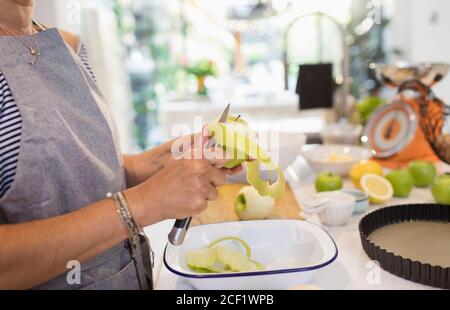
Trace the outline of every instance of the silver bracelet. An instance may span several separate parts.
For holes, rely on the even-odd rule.
[[[114,194],[110,193],[107,194],[107,198],[112,199],[115,203],[117,208],[116,210],[122,222],[127,229],[129,236],[135,235],[141,232],[142,230],[136,222],[131,214],[126,200],[122,193],[119,192]]]
[[[116,211],[121,219],[122,222],[128,231],[130,246],[131,253],[133,258],[135,258],[135,251],[138,246],[139,239],[139,235],[143,237],[149,249],[151,257],[152,267],[154,266],[154,253],[151,247],[150,242],[148,238],[145,234],[143,229],[139,226],[130,212],[128,203],[125,197],[122,192],[118,192],[114,194],[110,193],[107,194],[107,198],[112,199],[115,203],[117,208]]]

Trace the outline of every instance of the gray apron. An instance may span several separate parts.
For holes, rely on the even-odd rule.
[[[0,68],[11,90],[22,117],[22,132],[17,169],[13,185],[0,200],[0,224],[12,224],[48,218],[70,213],[98,201],[105,199],[107,193],[121,191],[126,188],[124,172],[118,146],[116,142],[114,128],[103,97],[87,71],[74,53],[66,44],[56,29],[50,29],[38,33],[34,39],[42,54],[37,64],[30,65],[31,56],[28,49],[18,37],[0,37]],[[147,289],[150,285],[144,280],[145,268],[140,264],[136,264],[130,254],[128,241],[124,241],[89,261],[81,263],[81,284],[67,284],[65,273],[35,288],[37,289]],[[102,218],[97,218],[98,225],[102,225]],[[35,268],[39,268],[38,260]]]

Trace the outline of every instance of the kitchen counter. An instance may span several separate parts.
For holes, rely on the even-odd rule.
[[[307,134],[314,137],[321,133],[327,124],[334,121],[333,111],[329,109],[325,109],[299,110],[297,96],[286,92],[274,96],[259,98],[248,98],[244,100],[231,101],[231,114],[239,114],[245,119],[251,123],[254,130],[274,130]],[[202,125],[216,118],[221,114],[228,103],[227,101],[211,101],[185,100],[183,101],[170,101],[162,102],[159,108],[159,122],[161,129],[161,133],[167,140],[179,134],[179,130],[184,130],[189,129],[188,132],[195,132],[201,130]]]
[[[377,290],[387,289],[392,290],[397,289],[402,290],[433,289],[433,288],[405,280],[387,272],[378,267],[375,262],[371,261],[362,248],[358,230],[358,223],[365,214],[361,214],[353,217],[345,226],[337,227],[324,226],[334,239],[338,247],[339,253],[337,260],[329,266],[318,271],[315,275],[311,283],[325,289],[360,289]],[[165,268],[162,262],[162,256],[167,239],[167,235],[173,225],[173,221],[166,221],[144,229],[150,238],[156,254],[155,272],[156,288],[164,290],[183,289],[193,289],[185,280],[173,274]],[[300,202],[312,196],[315,192],[313,181],[315,177],[314,172],[310,170],[303,158],[299,157],[296,161],[287,171],[286,176],[290,183],[296,197]],[[415,203],[434,203],[430,189],[423,189],[415,188],[408,199],[392,199],[388,205],[395,205]],[[450,172],[450,166],[442,164],[438,166],[439,173]],[[384,205],[371,206],[368,212],[372,212],[378,208],[384,207]],[[352,187],[350,180],[345,180],[345,187]],[[316,216],[308,220],[321,224]]]

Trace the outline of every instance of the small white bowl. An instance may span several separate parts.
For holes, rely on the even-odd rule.
[[[369,197],[365,192],[357,189],[344,189],[340,191],[342,192],[354,196],[356,200],[354,214],[358,214],[366,212],[370,206]]]
[[[340,226],[345,225],[352,216],[355,209],[356,200],[354,196],[338,191],[326,192],[315,194],[312,201],[308,203],[304,203],[305,210],[302,212],[307,217],[309,215],[317,214],[323,224],[331,226]]]
[[[284,289],[309,282],[316,271],[332,263],[339,254],[335,243],[329,234],[320,226],[303,221],[291,220],[265,220],[259,221],[231,222],[198,226],[190,228],[183,244],[177,247],[167,244],[164,254],[164,263],[168,270],[190,282],[197,289],[221,290],[250,289],[268,290],[275,289]],[[187,267],[185,259],[187,250],[205,248],[211,241],[227,236],[235,236],[243,239],[249,244],[252,250],[251,258],[261,263],[267,268],[263,271],[230,273],[211,273],[205,274],[193,272]]]
[[[343,176],[348,176],[349,173],[353,165],[364,159],[369,159],[374,155],[370,149],[362,147],[350,145],[320,145],[303,152],[302,154],[312,168],[318,173],[328,171]],[[330,162],[330,157],[334,155],[346,155],[350,156],[350,159],[342,162]]]

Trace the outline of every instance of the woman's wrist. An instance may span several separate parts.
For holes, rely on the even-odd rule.
[[[136,169],[135,164],[136,166],[136,160],[135,156],[131,155],[123,155],[123,160],[125,175],[127,187],[130,188],[138,184],[137,179],[136,173]]]
[[[132,215],[140,226],[143,227],[162,221],[164,218],[159,208],[155,206],[156,201],[152,199],[153,200],[148,200],[144,198],[145,196],[142,190],[140,186],[136,186],[126,190],[123,193],[128,202],[129,209]]]

